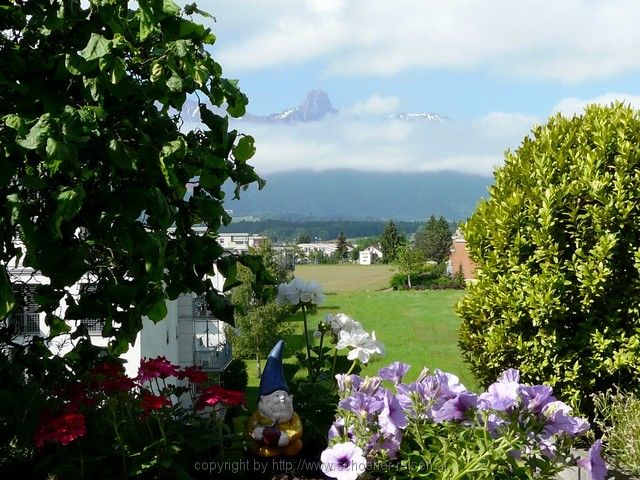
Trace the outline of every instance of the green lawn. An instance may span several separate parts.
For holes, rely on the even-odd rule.
[[[475,383],[471,374],[463,361],[457,344],[459,319],[454,313],[453,306],[465,292],[452,290],[417,291],[354,292],[327,296],[327,300],[310,322],[309,328],[317,324],[318,319],[329,313],[342,312],[361,322],[365,331],[375,330],[377,339],[384,343],[386,351],[385,356],[363,369],[363,373],[375,374],[380,367],[397,360],[413,365],[406,378],[415,379],[424,365],[432,370],[436,368],[456,374],[470,388],[475,387]]]
[[[455,304],[463,295],[464,291],[446,290],[424,291],[355,291],[327,295],[325,303],[309,319],[309,328],[312,333],[321,317],[329,313],[342,312],[361,322],[365,330],[370,331],[375,330],[377,339],[385,344],[386,355],[363,369],[363,374],[375,374],[380,367],[397,360],[410,364],[412,368],[407,375],[408,380],[415,379],[424,365],[432,370],[437,368],[456,374],[468,388],[475,389],[476,383],[463,361],[457,344],[459,320],[453,309]],[[297,348],[303,349],[302,322],[299,312],[296,317],[297,334],[286,339],[288,354]],[[259,382],[255,370],[255,361],[247,361],[250,375],[250,385],[254,391]],[[293,362],[292,357],[284,362]]]
[[[393,269],[390,265],[380,264],[366,266],[351,264],[333,264],[323,265],[308,264],[306,265],[296,265],[295,276],[307,281],[316,280],[323,286],[325,293],[359,292],[383,290],[389,288],[389,281],[393,273]]]

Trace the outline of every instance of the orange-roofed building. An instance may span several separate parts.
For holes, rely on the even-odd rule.
[[[450,273],[454,275],[457,273],[461,265],[465,280],[471,280],[475,279],[474,270],[475,272],[476,267],[475,263],[471,260],[467,247],[467,243],[461,231],[458,228],[452,237],[452,245],[450,250],[449,263]]]

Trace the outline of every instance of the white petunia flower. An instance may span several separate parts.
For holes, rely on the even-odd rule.
[[[338,313],[334,315],[329,314],[325,317],[325,321],[331,324],[332,331],[335,335],[339,335],[340,331],[345,331],[350,332],[359,330],[363,329],[361,324],[343,313]]]
[[[375,340],[375,333],[371,336],[366,332],[362,330],[357,330],[350,332],[342,330],[339,335],[339,339],[336,345],[337,350],[346,348],[350,348],[347,358],[350,360],[358,359],[361,363],[366,364],[372,355],[383,355],[384,349],[381,343]]]
[[[278,286],[278,290],[277,303],[282,304],[296,306],[302,303],[308,304],[311,303],[318,305],[324,301],[324,296],[322,292],[322,287],[316,282],[306,282],[299,278],[294,278],[290,283],[283,283]]]

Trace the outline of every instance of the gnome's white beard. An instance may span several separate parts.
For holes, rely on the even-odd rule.
[[[282,390],[278,390],[270,394],[262,396],[259,401],[258,409],[261,414],[277,423],[286,422],[292,418],[294,412],[293,407],[293,396]]]

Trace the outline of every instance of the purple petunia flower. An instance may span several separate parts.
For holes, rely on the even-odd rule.
[[[511,381],[499,381],[489,386],[488,391],[480,395],[478,403],[478,408],[482,410],[488,410],[507,411],[511,410],[517,406],[519,399],[520,386],[517,382]]]
[[[460,383],[459,378],[455,375],[436,369],[433,377],[434,377],[440,388],[439,392],[439,396],[446,400],[456,397],[459,394],[467,391],[464,385]]]
[[[446,401],[441,407],[433,410],[433,419],[437,424],[444,421],[459,420],[464,419],[465,413],[471,408],[475,408],[477,401],[477,395],[469,392],[462,392],[455,397]]]
[[[559,433],[565,433],[571,436],[579,435],[585,432],[589,429],[589,424],[585,419],[571,416],[572,408],[560,401],[553,401],[544,406],[541,413],[547,420],[544,431],[550,434]]]
[[[344,399],[339,402],[339,407],[343,409],[354,413],[360,416],[368,416],[381,411],[384,406],[384,402],[378,398],[370,396],[361,392],[354,392],[352,395]]]
[[[333,423],[328,432],[328,441],[335,437],[341,437],[344,433],[345,423],[345,419],[339,416]]]
[[[511,368],[510,368],[506,370],[498,377],[497,382],[512,382],[519,383],[520,379],[520,375],[519,370]]]
[[[391,435],[386,437],[381,446],[383,449],[387,450],[388,457],[391,459],[396,459],[402,440],[402,431],[398,431],[395,435]]]
[[[386,367],[379,370],[378,376],[383,379],[391,381],[396,385],[400,383],[403,377],[407,372],[410,368],[410,366],[404,363],[396,361]]]
[[[382,379],[378,377],[366,377],[358,386],[355,390],[364,394],[374,396],[378,391],[382,382]]]
[[[602,446],[601,443],[601,439],[597,439],[589,450],[586,457],[578,460],[578,465],[587,471],[591,477],[592,480],[605,480],[607,472],[606,464],[602,458],[601,453]]]
[[[362,378],[355,374],[348,375],[344,374],[338,374],[335,376],[339,391],[343,392],[352,390],[352,389],[357,391],[362,383]]]
[[[434,404],[438,397],[440,390],[440,386],[434,376],[429,376],[419,382],[414,382],[410,384],[399,384],[397,387],[397,398],[403,408],[407,411],[415,414],[414,403],[417,403],[430,406]]]
[[[557,400],[552,394],[552,388],[545,385],[526,386],[522,385],[520,391],[524,406],[531,412],[536,414],[540,413],[547,404]]]
[[[383,398],[383,408],[378,417],[378,422],[383,432],[393,435],[397,433],[398,429],[403,429],[408,425],[408,421],[399,400],[389,391],[385,391]]]
[[[487,419],[487,429],[492,437],[493,438],[497,438],[499,434],[498,430],[503,426],[507,425],[507,421],[499,417],[495,414],[491,413]]]
[[[335,478],[339,480],[354,480],[366,471],[367,465],[367,461],[363,454],[363,450],[352,443],[351,442],[337,444],[324,450],[321,455],[322,464],[321,468],[324,474],[331,478]]]

